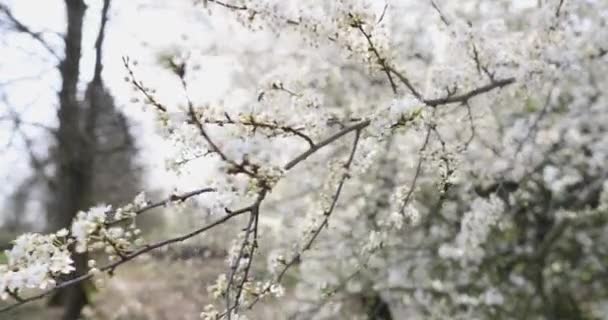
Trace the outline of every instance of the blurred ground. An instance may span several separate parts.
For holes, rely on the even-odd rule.
[[[147,257],[124,265],[116,271],[114,277],[106,279],[101,287],[93,295],[93,305],[86,310],[84,319],[91,320],[191,320],[200,319],[199,315],[204,306],[212,302],[212,298],[208,294],[206,289],[209,284],[214,282],[218,274],[225,271],[225,262],[223,257],[213,257],[182,260],[170,258]],[[0,320],[29,320],[46,319],[51,320],[60,319],[60,310],[49,310],[43,302],[23,306],[10,313],[0,314]],[[287,316],[281,314],[280,304],[275,300],[267,300],[258,305],[251,313],[251,319],[283,319]]]

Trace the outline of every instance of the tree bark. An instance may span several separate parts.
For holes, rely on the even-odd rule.
[[[83,0],[66,0],[67,26],[67,31],[64,37],[65,45],[65,55],[59,66],[62,82],[59,99],[57,143],[56,150],[57,167],[55,179],[56,187],[52,191],[48,207],[49,225],[54,229],[69,228],[78,211],[88,206],[88,196],[91,184],[92,166],[92,155],[89,138],[84,134],[81,119],[81,105],[78,99],[77,90],[80,74],[80,66],[83,23],[86,10],[86,5]],[[87,303],[87,299],[84,284],[80,283],[60,291],[54,300],[59,300],[64,306],[64,320],[77,320],[80,316],[82,310]],[[71,276],[76,277],[86,272],[86,255],[73,253],[76,270]]]

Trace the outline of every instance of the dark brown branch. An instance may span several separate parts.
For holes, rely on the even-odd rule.
[[[472,58],[474,61],[476,65],[476,69],[479,75],[483,72],[487,77],[488,77],[491,82],[495,81],[494,73],[490,72],[487,66],[482,64],[480,55],[476,45],[472,42]]]
[[[33,31],[14,16],[8,7],[4,4],[0,4],[0,10],[10,21],[18,32],[22,32],[27,34],[42,45],[47,51],[59,61],[61,58],[49,44],[42,38],[41,33],[35,32]]]
[[[265,194],[268,190],[264,189],[255,203],[251,205],[235,210],[230,210],[226,209],[227,215],[204,227],[182,236],[170,239],[146,246],[126,255],[121,259],[115,262],[102,267],[99,271],[104,271],[111,272],[124,263],[131,260],[140,255],[173,243],[184,241],[206,231],[235,217],[248,212],[258,211]],[[348,127],[333,135],[324,140],[295,158],[286,165],[284,169],[289,170],[312,154],[350,132],[356,131],[356,136],[353,148],[345,165],[346,170],[353,161],[361,130],[371,123],[367,120]],[[89,273],[61,283],[55,287],[41,293],[0,309],[0,313],[7,311],[24,304],[33,301],[46,297],[56,290],[67,287],[91,278],[93,274]],[[168,199],[148,205],[136,211],[136,214],[140,214],[146,211],[169,204],[176,201],[183,201],[189,198],[203,193],[216,191],[211,188],[204,188],[179,195],[173,195]],[[327,220],[334,209],[342,189],[343,185],[349,174],[345,174],[341,180],[329,210],[325,213]],[[306,244],[305,248],[310,248],[316,236]],[[324,222],[319,229],[322,229],[328,222]]]
[[[537,117],[536,117],[534,121],[528,129],[526,135],[518,144],[516,148],[515,154],[513,156],[514,160],[518,156],[522,149],[525,143],[532,138],[538,128],[539,124],[546,115],[550,108],[551,102],[551,96],[552,98],[554,88],[551,88],[545,99],[545,102]]]
[[[286,164],[284,167],[285,170],[290,170],[298,164],[319,150],[352,131],[359,131],[366,127],[370,124],[370,120],[366,120],[347,127],[338,132],[322,141],[316,144],[315,147],[309,149],[298,156]]]
[[[565,1],[563,0],[559,0],[559,1],[555,14],[557,18],[559,18],[561,13],[562,8]]]
[[[191,123],[192,122],[195,124],[201,135],[210,147],[211,151],[218,154],[223,161],[229,164],[233,167],[228,171],[231,173],[243,173],[250,177],[256,177],[256,173],[251,170],[247,168],[245,163],[238,163],[228,157],[210,137],[204,127],[202,122],[198,117],[191,102],[189,100],[189,107],[188,111]]]
[[[128,72],[129,76],[129,82],[140,92],[146,97],[148,103],[152,104],[155,107],[161,112],[167,112],[167,109],[151,95],[149,94],[147,89],[144,86],[142,82],[136,80],[134,73],[130,65],[129,66],[130,61],[128,57],[122,57],[123,64]]]
[[[464,150],[468,149],[468,147],[475,137],[476,133],[475,123],[474,121],[472,112],[471,107],[468,101],[464,103],[464,104],[467,110],[467,115],[469,122],[471,131],[470,136],[464,145]]]
[[[351,26],[358,29],[362,33],[366,39],[368,43],[369,50],[373,53],[376,58],[376,62],[378,63],[382,70],[386,75],[389,81],[392,90],[395,95],[397,94],[397,87],[394,81],[392,76],[387,62],[385,58],[381,56],[374,43],[372,40],[372,36],[368,33],[367,33],[363,27],[363,22],[359,20],[351,14],[349,13],[350,18],[353,20]]]
[[[207,2],[213,3],[229,9],[240,11],[247,10],[248,8],[248,7],[243,5],[241,6],[234,5],[226,3],[221,1],[215,0],[204,0]]]
[[[236,259],[230,266],[230,272],[226,289],[225,296],[226,310],[234,310],[238,309],[240,296],[241,296],[243,286],[246,282],[250,267],[253,260],[253,255],[255,251],[255,246],[251,244],[249,239],[253,229],[254,223],[257,218],[257,214],[261,200],[250,210],[250,218],[245,229],[246,234],[242,242]],[[244,258],[247,258],[247,263],[243,272],[243,277],[235,295],[233,307],[231,307],[230,291],[232,287],[241,262]],[[246,248],[248,244],[251,246],[247,257],[245,257]],[[231,319],[231,313],[227,312],[228,319]]]
[[[385,4],[381,13],[381,14],[376,23],[377,25],[381,23],[383,20],[387,11],[389,5],[387,4],[389,3],[385,3]]]
[[[162,247],[172,244],[184,241],[209,230],[227,221],[248,211],[249,210],[237,210],[232,213],[226,215],[210,224],[184,235],[147,245],[126,255],[121,259],[107,265],[99,269],[102,272],[113,272],[116,268],[125,263],[132,260],[141,255]],[[57,290],[71,286],[91,278],[95,275],[90,272],[88,273],[61,283],[56,286],[41,293],[27,298],[23,298],[16,303],[0,308],[0,313],[8,311],[26,303],[44,298]]]
[[[93,78],[93,82],[101,82],[101,75],[103,68],[102,56],[103,48],[103,44],[105,33],[106,24],[108,19],[108,13],[110,5],[111,0],[104,0],[101,15],[101,21],[100,26],[95,44],[95,53],[96,51],[94,74]]]
[[[495,89],[504,87],[514,83],[516,78],[508,78],[494,81],[486,85],[472,90],[466,93],[459,95],[454,95],[454,96],[436,99],[425,99],[424,102],[427,105],[431,107],[436,107],[442,105],[457,103],[464,103],[468,102],[471,98],[491,91]]]
[[[206,124],[212,124],[220,126],[227,125],[239,125],[248,126],[252,127],[254,132],[255,132],[257,128],[282,131],[285,135],[291,134],[303,139],[308,143],[310,147],[314,147],[315,143],[309,136],[301,132],[301,129],[295,128],[288,126],[279,125],[278,123],[270,122],[262,122],[257,120],[252,116],[251,116],[245,120],[234,120],[226,114],[224,119],[220,120],[208,119],[204,119],[200,122],[204,122]],[[277,135],[279,133],[274,133]]]
[[[206,193],[214,192],[217,190],[213,188],[203,188],[180,194],[174,194],[164,200],[149,204],[135,211],[135,215],[137,216],[147,211],[157,208],[167,206],[174,202],[182,202],[187,200],[190,198]],[[106,225],[114,225],[126,221],[132,218],[122,218],[124,219],[115,220],[107,223]]]
[[[35,154],[33,142],[27,134],[22,130],[21,126],[25,124],[18,114],[13,108],[8,105],[8,101],[3,101],[6,103],[8,111],[9,111],[10,119],[13,123],[14,128],[13,130],[13,134],[19,134],[25,145],[26,150],[29,157],[30,163],[32,167],[36,172],[36,174],[41,176],[45,181],[49,187],[53,188],[55,184],[54,180],[46,174],[45,170],[46,166],[50,163],[49,159],[41,159]],[[54,134],[55,134],[55,131],[49,131]],[[51,127],[47,129],[52,130]],[[0,120],[4,120],[1,117]]]
[[[394,68],[390,66],[387,66],[387,70],[391,73],[395,74],[397,77],[408,89],[418,100],[422,101],[424,100],[421,94],[415,88],[411,83],[408,78]]]
[[[20,118],[15,119],[15,118],[4,117],[0,117],[0,122],[11,121],[15,123],[16,125],[18,121],[19,126],[27,126],[29,127],[42,129],[53,135],[56,134],[56,129],[54,128],[41,123],[25,121]]]
[[[430,140],[430,135],[433,129],[434,124],[428,124],[427,130],[423,144],[419,151],[419,157],[414,177],[411,184],[410,184],[408,192],[406,196],[401,205],[399,212],[403,215],[405,214],[405,209],[411,198],[416,187],[418,179],[422,171],[422,163],[425,158],[423,154],[422,154],[427,147]]]
[[[444,15],[441,10],[435,2],[434,0],[430,0],[432,8],[433,7],[440,17],[440,18],[445,25],[448,26],[450,25],[449,21],[447,19]]]
[[[171,195],[168,199],[154,203],[150,204],[135,211],[137,215],[149,210],[160,207],[167,206],[174,202],[182,202],[188,199],[201,194],[213,192],[217,191],[213,188],[203,188],[181,194],[177,194]]]
[[[243,272],[242,278],[237,288],[237,292],[234,300],[234,304],[233,309],[238,310],[240,303],[240,298],[242,294],[244,286],[248,280],[248,278],[251,268],[253,262],[253,258],[258,245],[257,244],[257,239],[259,216],[259,207],[257,207],[251,212],[253,227],[253,240],[251,244],[249,249],[247,263]],[[229,317],[230,320],[230,314]]]
[[[281,282],[289,269],[301,261],[302,254],[311,249],[314,242],[324,228],[328,225],[329,219],[333,212],[336,206],[344,185],[346,181],[350,176],[348,172],[345,172],[340,179],[338,186],[333,196],[329,208],[323,213],[324,218],[321,224],[315,229],[313,234],[310,238],[304,245],[301,250],[292,257],[289,261],[285,262],[283,267],[275,279],[273,283],[281,283]],[[355,136],[352,148],[347,160],[344,165],[344,169],[348,171],[355,155],[359,140],[362,128],[357,128],[355,132]],[[269,292],[272,284],[270,284],[264,288],[264,289],[247,307],[247,309],[251,309],[261,298],[264,294]]]

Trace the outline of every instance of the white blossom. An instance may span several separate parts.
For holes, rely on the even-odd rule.
[[[0,265],[0,289],[3,299],[7,297],[6,292],[7,290],[14,293],[22,289],[31,288],[46,289],[55,285],[55,278],[61,274],[70,274],[74,269],[73,262],[67,247],[67,243],[62,240],[57,234],[45,235],[27,233],[18,237],[15,241],[11,249],[6,251],[7,265]],[[65,234],[65,230],[60,230],[60,234]]]

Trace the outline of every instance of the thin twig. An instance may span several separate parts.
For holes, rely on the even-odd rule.
[[[42,38],[41,33],[33,31],[14,16],[8,7],[4,4],[0,4],[0,12],[4,13],[4,14],[11,22],[15,28],[18,32],[22,32],[27,34],[42,45],[47,51],[59,61],[61,59],[58,53]]]
[[[130,61],[128,57],[122,57],[123,63],[129,75],[129,80],[132,85],[140,92],[146,97],[148,103],[152,104],[155,107],[162,113],[168,112],[166,108],[152,96],[144,86],[142,82],[136,80],[134,73],[130,65]]]
[[[374,43],[370,34],[366,32],[363,27],[363,23],[355,18],[352,14],[349,14],[353,22],[352,26],[356,28],[363,34],[366,39],[368,43],[369,49],[374,55],[376,57],[376,61],[380,66],[382,70],[386,75],[390,83],[393,94],[397,95],[397,87],[390,72],[388,64],[385,58],[381,56]]]
[[[303,253],[311,249],[314,242],[321,232],[328,224],[330,218],[336,206],[346,180],[350,177],[348,170],[354,158],[360,137],[362,128],[360,128],[355,130],[355,136],[352,149],[347,160],[344,165],[345,172],[342,176],[333,197],[329,208],[323,213],[324,217],[322,222],[314,231],[314,232],[307,242],[303,245],[302,249],[292,257],[289,261],[285,263],[282,269],[278,274],[273,283],[281,283],[288,270],[300,261]],[[264,294],[269,292],[272,284],[268,284],[262,291],[247,307],[247,309],[251,309],[261,298]]]
[[[481,94],[489,92],[495,89],[504,87],[514,83],[516,78],[505,78],[507,79],[502,79],[491,82],[488,84],[478,88],[472,90],[466,93],[459,95],[455,95],[450,97],[446,97],[437,99],[428,99],[424,100],[425,104],[431,107],[436,107],[442,105],[457,103],[464,103],[468,101],[472,98]]]
[[[559,1],[555,14],[557,18],[559,18],[561,13],[562,7],[565,1],[563,0],[559,0]]]
[[[445,25],[448,26],[450,25],[449,21],[447,19],[444,15],[441,10],[435,2],[436,1],[432,0],[430,1],[432,6],[436,11],[439,14],[440,18]]]
[[[289,170],[319,150],[352,131],[359,131],[366,127],[370,124],[370,120],[366,120],[347,127],[338,132],[322,141],[318,143],[313,147],[304,152],[287,163],[284,167],[285,170]]]
[[[104,272],[112,271],[121,265],[141,255],[156,249],[172,244],[184,241],[213,228],[233,218],[242,214],[248,211],[237,210],[217,220],[212,223],[184,235],[172,238],[151,244],[145,246],[135,251],[124,256],[124,258],[100,268],[99,271]],[[0,308],[0,313],[8,311],[26,303],[44,298],[57,290],[67,287],[89,279],[93,277],[95,273],[88,273],[61,283],[56,286],[41,293],[27,298],[24,298],[16,303]]]
[[[427,124],[427,130],[423,144],[419,150],[419,157],[415,173],[412,181],[409,188],[408,192],[401,205],[399,212],[403,215],[405,214],[405,208],[409,202],[412,196],[417,184],[418,179],[422,171],[422,163],[425,158],[423,153],[427,147],[430,140],[430,135],[433,129],[434,124]]]

